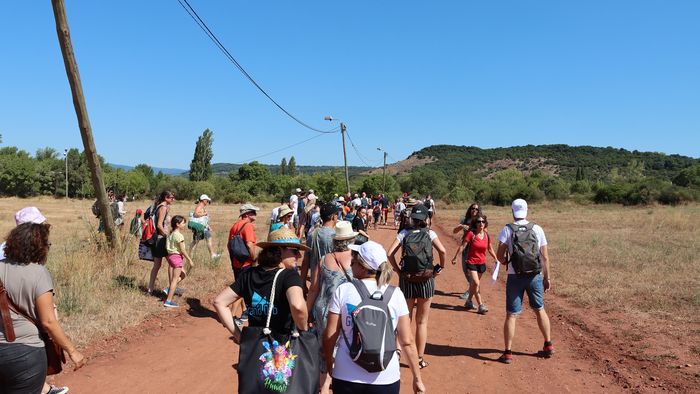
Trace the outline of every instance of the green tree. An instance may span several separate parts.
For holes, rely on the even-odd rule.
[[[54,148],[48,147],[44,147],[46,148],[41,148],[37,149],[35,156],[36,160],[42,161],[45,160],[54,160],[58,159],[58,153]]]
[[[291,156],[287,167],[287,175],[292,176],[292,177],[297,175],[296,161],[294,156]]]
[[[286,158],[282,158],[278,171],[278,175],[286,175],[287,169],[287,162]]]
[[[198,137],[193,158],[190,166],[189,179],[192,181],[207,181],[212,175],[211,161],[213,157],[212,147],[213,139],[213,133],[210,129],[205,129],[202,135]]]
[[[249,180],[256,181],[264,181],[270,178],[270,172],[268,168],[262,164],[256,161],[244,164],[238,169],[238,178],[243,181]]]
[[[34,195],[36,192],[36,177],[35,162],[26,151],[19,150],[13,146],[0,149],[0,195],[27,197]]]

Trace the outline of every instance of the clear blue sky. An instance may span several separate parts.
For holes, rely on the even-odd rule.
[[[390,159],[403,159],[412,152],[430,144],[475,145],[483,148],[532,144],[595,145],[700,157],[700,2],[696,1],[399,1],[190,1],[235,57],[271,95],[296,116],[319,129],[333,126],[322,118],[328,114],[346,121],[351,137],[371,164],[382,164],[378,145],[389,151]],[[175,1],[65,1],[98,151],[110,162],[133,165],[142,162],[161,167],[188,168],[197,136],[207,127],[215,131],[214,162],[240,162],[316,135],[283,115],[230,64]],[[15,145],[33,153],[38,147],[82,147],[49,1],[4,1],[0,15],[0,129],[5,145]],[[314,139],[302,146],[258,159],[270,164],[294,154],[299,164],[343,164],[339,133]],[[350,165],[363,164],[348,144]]]

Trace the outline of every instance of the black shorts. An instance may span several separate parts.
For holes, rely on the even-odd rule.
[[[428,211],[428,217],[431,218],[433,217],[433,211]]]
[[[158,236],[157,240],[153,246],[152,249],[152,253],[153,257],[158,258],[160,258],[167,257],[168,253],[166,249],[166,247],[167,237],[159,236]]]
[[[484,273],[486,270],[486,264],[471,264],[467,263],[466,266],[467,270],[474,271],[475,271],[478,273]]]

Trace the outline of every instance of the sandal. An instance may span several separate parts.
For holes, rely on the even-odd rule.
[[[418,365],[420,369],[423,369],[430,365],[426,361],[422,358],[424,357],[419,357],[419,360]]]
[[[401,358],[402,351],[401,349],[397,349],[396,351],[399,361]]]

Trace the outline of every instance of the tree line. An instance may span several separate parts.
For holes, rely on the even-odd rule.
[[[525,169],[509,168],[486,171],[485,161],[458,160],[458,165],[446,159],[455,155],[454,149],[437,146],[423,149],[420,154],[442,154],[436,163],[414,168],[406,175],[386,176],[386,186],[381,174],[369,175],[357,174],[350,179],[352,192],[364,191],[370,194],[385,193],[391,197],[399,196],[404,191],[417,196],[429,194],[446,202],[463,203],[474,201],[506,206],[515,198],[521,197],[531,201],[572,199],[579,202],[616,203],[629,205],[658,203],[675,204],[700,200],[700,163],[690,158],[672,159],[665,172],[649,171],[647,162],[632,158],[627,161],[609,158],[610,162],[623,164],[603,170],[586,166],[586,159],[563,174],[552,174],[537,167]],[[213,134],[208,128],[197,140],[189,173],[184,176],[158,174],[147,164],[140,164],[129,170],[112,168],[100,156],[106,187],[130,198],[151,198],[166,189],[174,190],[178,199],[194,199],[201,194],[207,194],[217,201],[236,203],[247,201],[278,201],[296,188],[313,189],[323,200],[345,192],[344,176],[340,168],[309,174],[296,172],[296,158],[283,159],[276,170],[256,161],[243,164],[223,175],[214,175],[211,167]],[[41,148],[33,155],[16,147],[0,147],[0,196],[31,197],[41,195],[64,197],[66,192],[66,160],[68,168],[68,197],[73,198],[94,198],[85,153],[71,148],[63,158],[54,148]],[[471,148],[463,147],[472,154],[478,153]],[[533,148],[524,147],[534,155]]]

